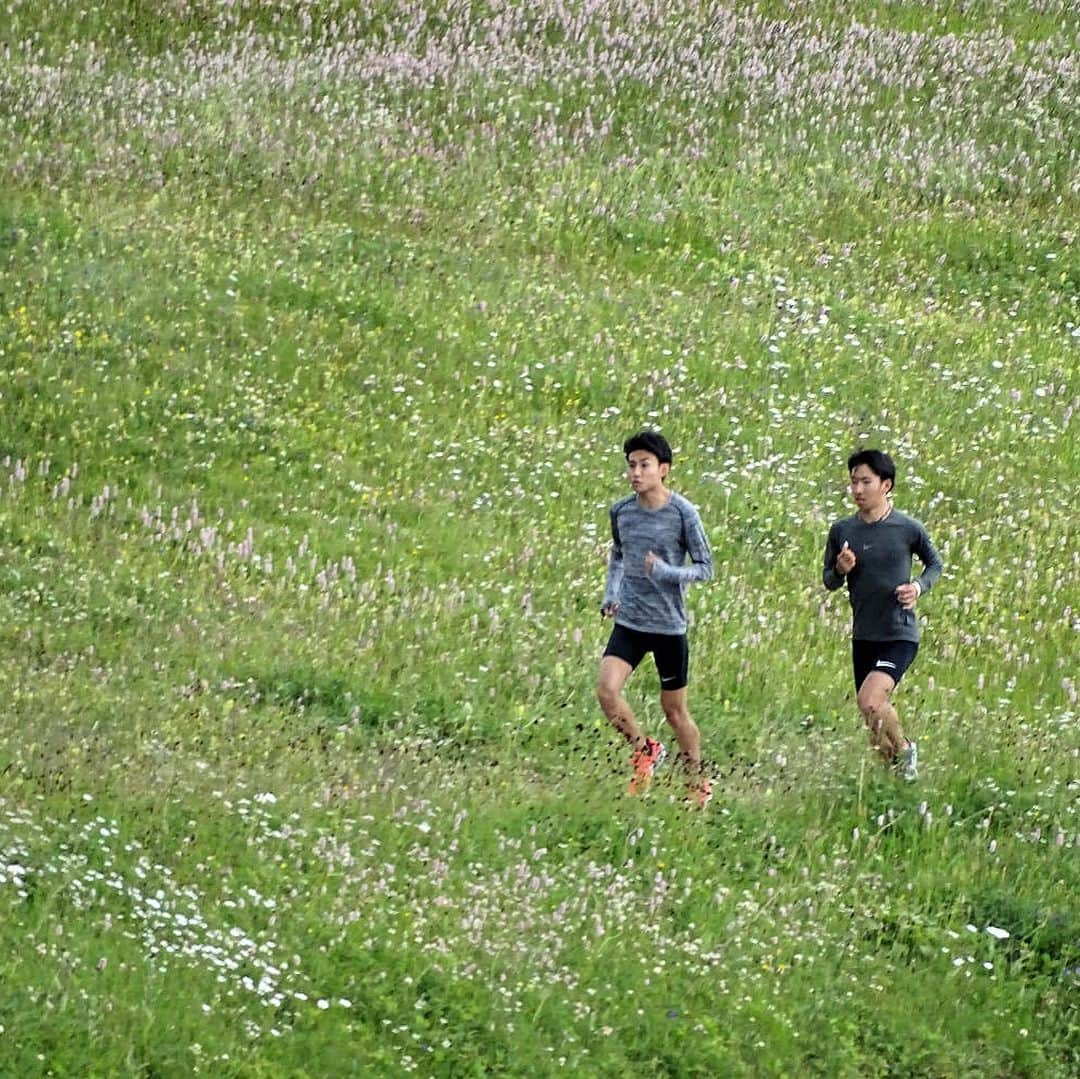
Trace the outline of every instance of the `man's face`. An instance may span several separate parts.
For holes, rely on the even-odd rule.
[[[887,495],[892,486],[892,481],[880,479],[867,464],[860,464],[850,473],[850,488],[853,499],[860,510],[870,511],[884,507],[887,501]]]
[[[670,468],[669,463],[661,463],[654,453],[642,450],[634,450],[627,456],[627,469],[628,477],[631,487],[639,494],[650,492],[661,486]]]

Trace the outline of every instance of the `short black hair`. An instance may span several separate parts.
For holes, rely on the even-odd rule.
[[[889,455],[878,449],[868,449],[864,448],[856,451],[847,460],[848,474],[861,465],[865,465],[882,481],[889,480],[894,488],[896,471],[895,464]]]
[[[660,463],[672,464],[673,456],[671,448],[664,436],[657,432],[650,430],[643,430],[628,438],[624,443],[623,448],[624,456],[628,458],[633,451],[644,451],[654,454]]]

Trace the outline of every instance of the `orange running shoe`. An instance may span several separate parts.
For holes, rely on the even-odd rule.
[[[642,793],[647,789],[653,777],[663,764],[666,758],[666,750],[661,742],[647,737],[644,747],[634,751],[631,758],[633,773],[627,792],[631,795]]]
[[[712,782],[708,777],[702,776],[691,782],[688,790],[687,803],[691,808],[703,810],[709,803],[712,797]]]

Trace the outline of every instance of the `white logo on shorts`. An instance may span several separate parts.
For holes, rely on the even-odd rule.
[[[877,667],[884,667],[892,669],[896,669],[896,664],[892,662],[884,660],[878,660],[875,665]]]

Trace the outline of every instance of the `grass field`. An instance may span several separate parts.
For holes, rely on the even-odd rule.
[[[1066,0],[704,4],[691,0],[269,2],[8,0],[0,15],[0,999],[2,1076],[583,1076],[1070,1077],[1080,1072],[1080,720],[1077,697],[1080,344],[1080,11]],[[677,450],[671,484],[698,505],[714,551],[716,579],[691,591],[692,705],[717,787],[705,814],[687,812],[677,772],[637,800],[625,796],[627,759],[594,702],[610,503],[626,492],[621,441],[644,425],[660,427]],[[821,589],[820,561],[829,522],[848,511],[844,459],[859,444],[885,447],[899,462],[896,505],[927,523],[947,570],[920,608],[924,647],[897,700],[923,761],[919,783],[899,784],[871,760],[849,685],[847,602]],[[631,681],[630,699],[653,734],[664,726],[648,664]]]

